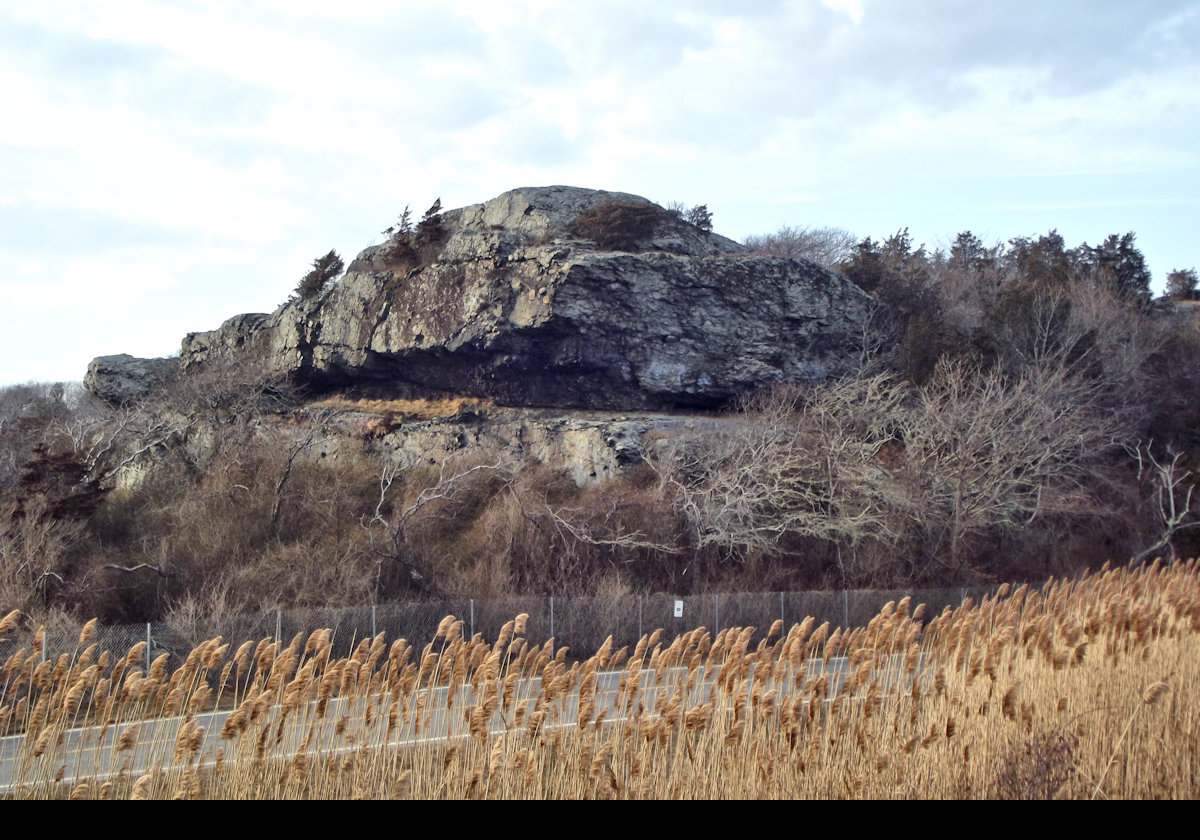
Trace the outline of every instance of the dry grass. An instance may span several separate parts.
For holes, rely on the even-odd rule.
[[[931,618],[906,600],[888,605],[863,629],[816,627],[811,619],[787,629],[730,628],[714,637],[701,627],[667,642],[658,630],[630,651],[604,648],[586,661],[568,664],[563,651],[525,639],[523,615],[505,626],[496,642],[462,638],[462,623],[447,616],[434,643],[419,651],[399,640],[365,639],[349,658],[332,658],[327,630],[280,645],[267,640],[233,649],[216,639],[202,644],[171,674],[160,661],[143,674],[139,646],[118,657],[94,649],[86,626],[75,651],[43,662],[36,647],[12,654],[0,672],[0,729],[23,738],[14,797],[25,798],[1106,798],[1195,798],[1200,792],[1200,572],[1193,563],[1104,572],[1031,590],[1025,587]],[[235,709],[213,742],[204,742],[202,712],[225,697]],[[104,747],[81,752],[64,733],[84,723],[101,726],[109,738]],[[134,769],[128,757],[152,742],[160,744],[148,770]],[[616,679],[611,702],[605,700],[603,674]],[[416,740],[401,748],[372,745],[402,738]]]
[[[331,396],[312,403],[311,407],[317,409],[324,408],[336,410],[344,410],[385,415],[391,414],[410,420],[428,420],[453,416],[467,410],[477,410],[492,405],[491,399],[456,396],[447,396],[436,398],[385,399],[356,399],[338,396]]]

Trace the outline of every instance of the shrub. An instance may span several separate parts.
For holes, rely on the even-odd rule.
[[[445,241],[446,233],[441,212],[441,201],[439,197],[425,213],[416,228],[415,236],[418,249],[439,246]]]
[[[594,241],[601,248],[614,250],[631,251],[651,238],[660,224],[671,217],[669,212],[655,205],[615,200],[610,200],[598,204],[579,214],[569,228],[570,232],[577,237]]]
[[[445,228],[440,197],[425,213],[415,227],[411,224],[411,213],[407,205],[397,223],[383,231],[391,237],[385,247],[385,256],[392,271],[406,272],[430,263],[436,260],[449,235],[449,231]]]
[[[1167,274],[1166,285],[1166,293],[1168,297],[1181,300],[1191,300],[1195,295],[1198,281],[1196,269],[1176,269]]]
[[[750,253],[797,259],[807,259],[829,268],[850,260],[854,254],[858,240],[853,234],[844,229],[831,227],[812,228],[808,227],[783,227],[774,233],[747,237],[742,244]]]
[[[681,202],[673,201],[665,205],[665,211],[674,218],[687,223],[707,233],[713,230],[712,215],[705,204],[696,205],[689,208]]]
[[[688,210],[683,216],[684,220],[701,230],[705,232],[711,232],[713,228],[712,215],[706,205],[696,205]]]

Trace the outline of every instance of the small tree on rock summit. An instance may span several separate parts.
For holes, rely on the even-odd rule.
[[[312,268],[300,281],[295,290],[296,296],[305,300],[316,296],[341,274],[344,269],[344,262],[335,250],[331,251],[313,261]]]

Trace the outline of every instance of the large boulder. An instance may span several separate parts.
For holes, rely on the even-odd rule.
[[[249,356],[315,391],[353,386],[399,397],[437,391],[492,398],[498,404],[617,409],[662,409],[715,406],[744,391],[779,381],[816,380],[841,373],[858,354],[871,299],[843,277],[810,262],[743,254],[737,243],[694,226],[645,199],[627,194],[557,186],[515,189],[485,203],[446,212],[431,241],[414,250],[400,237],[361,252],[340,280],[315,298],[291,301],[269,315],[239,316],[214,331],[189,335],[182,344],[181,363],[186,370]]]
[[[174,358],[140,358],[125,354],[97,357],[90,362],[83,381],[84,387],[100,399],[115,405],[123,404],[140,400],[173,374],[177,368],[179,360]]]

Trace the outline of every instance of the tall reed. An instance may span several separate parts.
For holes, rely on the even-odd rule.
[[[403,639],[365,638],[348,657],[333,657],[327,629],[280,644],[268,639],[231,648],[218,639],[202,643],[171,673],[161,657],[143,674],[144,648],[111,654],[90,643],[94,622],[85,626],[73,651],[44,659],[39,640],[9,656],[0,670],[0,733],[20,739],[7,796],[18,798],[517,798],[1195,798],[1200,792],[1200,572],[1193,563],[1104,571],[1034,589],[1025,586],[930,617],[908,599],[889,604],[863,628],[831,628],[808,619],[790,627],[693,629],[670,640],[657,630],[629,649],[612,650],[611,640],[589,659],[574,662],[552,640],[528,640],[523,615],[506,624],[495,642],[463,637],[462,622],[447,616],[433,642],[418,650]],[[228,716],[208,715],[219,704]]]

